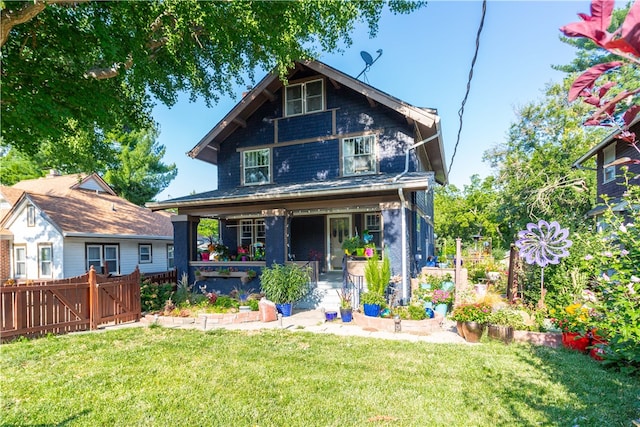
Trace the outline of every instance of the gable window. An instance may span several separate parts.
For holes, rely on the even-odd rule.
[[[52,268],[52,244],[41,244],[38,248],[39,258],[38,256],[39,266],[39,277],[53,277]]]
[[[304,83],[288,85],[285,89],[285,116],[295,116],[324,110],[324,84],[322,79],[309,81]]]
[[[152,245],[148,244],[139,244],[139,263],[142,264],[148,263],[152,263]]]
[[[361,174],[370,174],[376,172],[376,157],[375,155],[376,135],[367,135],[350,138],[344,138],[342,141],[343,163],[343,173],[345,176]]]
[[[167,269],[174,269],[175,267],[174,246],[173,244],[168,244],[167,247]]]
[[[35,206],[31,205],[27,205],[27,226],[30,227],[34,227],[35,225],[35,219],[36,215],[35,210]]]
[[[603,150],[603,158],[604,156],[603,164],[603,183],[609,182],[615,179],[615,166],[604,167],[604,166],[614,161],[615,159],[615,144],[611,144]]]
[[[14,246],[14,276],[18,278],[22,278],[26,277],[26,246]]]
[[[103,274],[119,274],[119,249],[118,245],[110,244],[103,245],[99,244],[88,244],[86,248],[87,271],[92,265],[96,272]]]
[[[270,149],[260,149],[258,150],[250,150],[242,152],[242,161],[244,185],[255,185],[266,184],[270,182]]]

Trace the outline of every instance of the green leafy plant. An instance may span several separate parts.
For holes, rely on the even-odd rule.
[[[504,307],[494,310],[488,317],[488,323],[491,324],[501,326],[510,326],[517,330],[521,330],[525,329],[524,324],[523,318],[519,311],[514,309],[510,307]]]
[[[366,292],[361,295],[360,298],[360,302],[363,304],[371,304],[384,306],[383,305],[387,303],[383,295],[375,292]]]
[[[152,312],[162,310],[166,301],[170,298],[176,285],[172,283],[166,283],[162,284],[154,283],[147,279],[143,279],[140,287],[141,307],[143,311]]]
[[[380,263],[376,256],[368,258],[366,263],[364,272],[367,285],[368,292],[372,292],[381,295],[383,295],[386,288],[391,278],[391,270],[389,257],[385,255]]]
[[[350,291],[343,287],[339,290],[336,290],[337,293],[340,299],[340,307],[343,309],[347,309],[352,308],[351,301],[352,295],[351,291]]]
[[[357,235],[345,239],[342,244],[342,248],[348,255],[355,254],[358,248],[364,248],[364,243],[362,239]]]
[[[260,280],[262,290],[267,298],[276,304],[293,303],[298,301],[307,295],[310,291],[310,267],[305,267],[292,263],[290,264],[274,264],[270,267],[263,268]]]

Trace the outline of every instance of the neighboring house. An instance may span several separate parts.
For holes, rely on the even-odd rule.
[[[343,240],[366,229],[373,237],[378,250],[390,257],[394,274],[402,275],[404,298],[408,297],[409,279],[434,251],[433,212],[433,190],[436,183],[446,184],[447,177],[439,117],[435,109],[415,107],[317,61],[298,62],[289,74],[287,87],[273,72],[263,79],[187,154],[191,157],[218,166],[218,189],[147,205],[153,209],[178,208],[178,214],[173,220],[178,275],[197,267],[196,226],[201,217],[220,219],[221,241],[235,253],[240,245],[250,250],[257,244],[264,245],[264,264],[319,259],[322,271],[341,270],[344,252],[341,247]]]
[[[597,216],[604,211],[603,196],[609,199],[609,203],[614,205],[614,210],[623,211],[625,207],[621,200],[626,187],[622,185],[625,181],[621,168],[624,161],[628,159],[633,161],[640,162],[640,156],[637,150],[627,142],[616,138],[620,133],[619,130],[612,133],[582,156],[573,164],[573,168],[585,168],[586,163],[595,156],[597,179],[597,200],[598,206],[588,212],[587,216]],[[636,139],[640,138],[640,114],[631,123],[630,130],[636,134]],[[640,163],[632,163],[626,165],[633,176],[640,175]],[[631,183],[640,184],[637,179]]]
[[[85,274],[92,264],[99,273],[130,274],[138,265],[142,273],[166,271],[173,267],[173,231],[170,215],[165,212],[153,212],[146,208],[135,205],[117,196],[113,191],[97,174],[61,176],[53,172],[47,177],[19,182],[12,187],[0,187],[0,281],[11,278],[19,280],[59,279]]]

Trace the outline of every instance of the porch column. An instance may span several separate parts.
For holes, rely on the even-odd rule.
[[[408,224],[403,225],[402,221],[408,217],[410,213],[407,209],[402,207],[401,203],[397,202],[381,204],[381,211],[384,227],[384,253],[389,257],[393,275],[400,275],[403,277],[401,293],[401,303],[406,304],[410,298],[410,289],[406,289],[410,283],[410,263],[408,258],[403,264],[403,253],[410,257],[409,243],[410,239],[410,234]],[[401,246],[405,241],[405,251]],[[405,209],[405,215],[402,215],[402,209]],[[403,229],[406,234],[403,240]]]
[[[273,209],[271,210],[263,210],[262,215],[265,220],[265,236],[266,240],[265,247],[265,260],[267,267],[275,263],[280,264],[284,264],[287,259],[287,237],[288,233],[287,218],[287,211],[284,209]]]
[[[189,274],[189,283],[194,280],[189,271],[189,261],[196,260],[197,248],[197,228],[199,221],[199,217],[194,217],[187,215],[176,215],[172,217],[174,233],[174,259],[178,281],[184,272]]]

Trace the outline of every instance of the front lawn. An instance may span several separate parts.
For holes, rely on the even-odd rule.
[[[632,426],[632,420],[640,418],[640,382],[604,369],[586,356],[562,349],[486,342],[475,346],[419,343],[274,330],[257,332],[177,330],[158,327],[143,327],[45,338],[1,345],[0,369],[2,373],[1,425],[130,426],[350,426],[373,425],[404,426],[445,425],[449,426],[520,425],[571,426]]]

